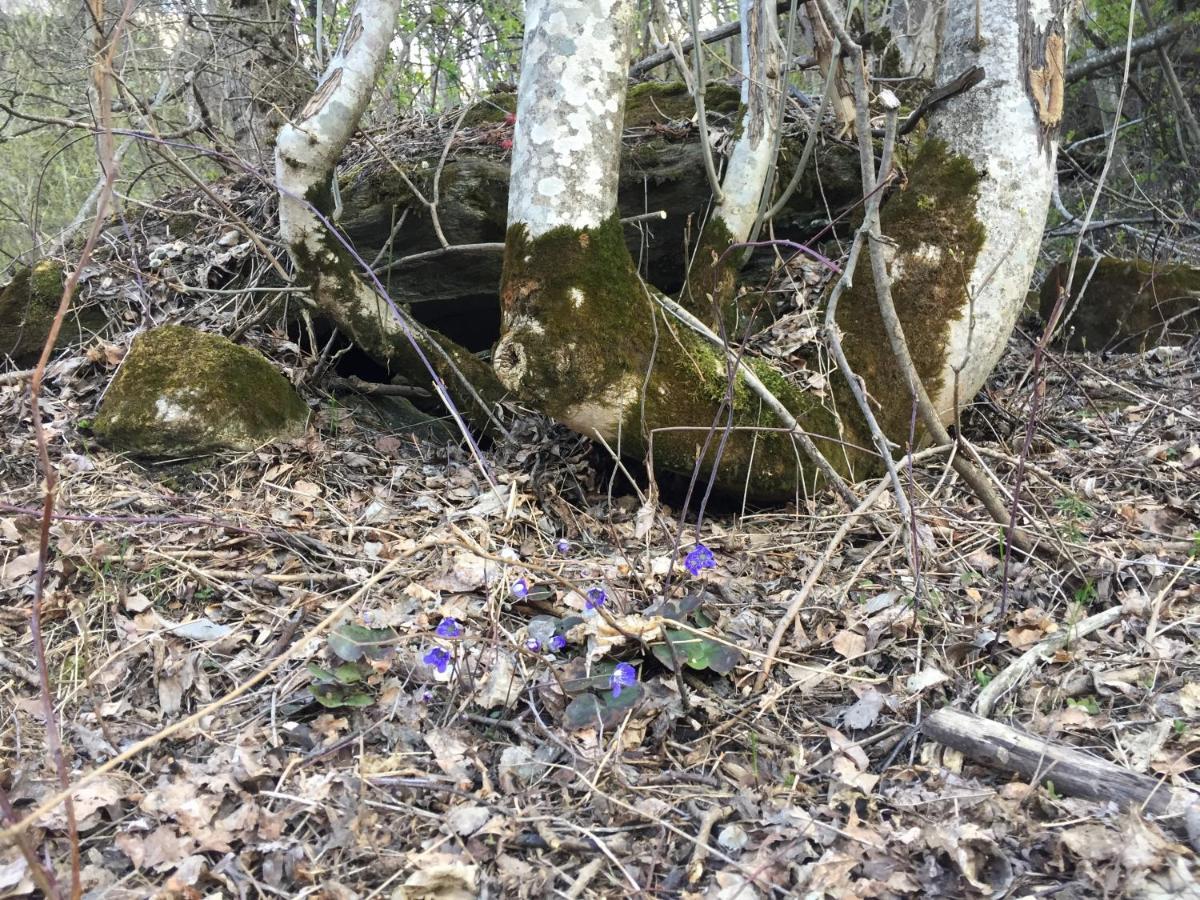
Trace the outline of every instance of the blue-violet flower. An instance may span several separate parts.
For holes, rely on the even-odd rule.
[[[688,553],[684,561],[684,566],[692,576],[697,576],[701,570],[715,567],[715,560],[712,551],[703,544],[697,544],[693,550]]]
[[[567,641],[564,635],[555,635],[550,639],[549,644],[551,651],[556,652],[563,650],[566,647]]]
[[[436,634],[440,637],[450,639],[462,636],[462,629],[457,620],[452,617],[445,617],[439,624],[436,629]]]
[[[626,662],[618,663],[609,679],[609,683],[612,690],[612,696],[615,698],[619,697],[622,690],[635,684],[637,680],[637,673],[633,666]]]
[[[570,550],[570,543],[564,538],[560,538],[556,543],[556,548],[559,553],[567,554]]]
[[[604,605],[607,599],[606,591],[601,587],[592,587],[587,593],[585,603],[585,608],[589,610],[595,610]]]
[[[528,638],[525,643],[526,648],[532,652],[538,653],[541,648],[540,642],[534,638]]]
[[[439,673],[444,673],[451,660],[451,656],[449,652],[442,648],[433,648],[427,652],[423,658],[425,663],[436,668]]]
[[[528,594],[529,589],[526,579],[522,578],[514,582],[510,589],[512,595],[518,599],[524,599]]]

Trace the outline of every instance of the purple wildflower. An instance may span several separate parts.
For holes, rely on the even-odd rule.
[[[554,635],[549,642],[549,647],[551,651],[556,652],[563,650],[566,647],[567,641],[564,635]]]
[[[532,652],[536,653],[540,651],[541,645],[537,639],[533,638],[528,638],[525,643],[525,647]]]
[[[684,566],[692,576],[697,576],[701,570],[715,567],[715,560],[712,551],[703,544],[697,544],[693,550],[688,553],[684,561]]]
[[[569,552],[571,545],[565,538],[560,538],[556,543],[556,548],[559,553],[565,554]]]
[[[588,610],[595,610],[604,605],[607,599],[606,591],[601,587],[596,586],[588,590],[585,602],[585,608]]]
[[[522,578],[514,582],[510,589],[512,595],[518,599],[524,599],[528,594],[529,589],[526,579]]]
[[[624,662],[617,664],[609,679],[609,683],[612,690],[612,696],[615,698],[619,697],[622,690],[633,685],[637,682],[637,673],[633,666],[628,663]]]
[[[436,634],[440,637],[450,639],[457,638],[462,635],[462,629],[457,620],[452,617],[444,617],[436,629]]]
[[[444,673],[451,660],[451,655],[447,650],[440,648],[433,648],[427,652],[423,658],[424,663],[435,667],[439,673]]]

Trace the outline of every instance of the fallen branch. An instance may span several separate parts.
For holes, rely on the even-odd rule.
[[[1016,773],[1033,782],[1051,782],[1058,793],[1099,801],[1113,801],[1125,808],[1159,817],[1174,830],[1185,831],[1188,813],[1200,806],[1200,796],[1189,790],[1171,787],[1159,779],[1136,773],[1063,744],[1044,739],[961,710],[945,707],[933,713],[921,726],[922,733],[933,740],[959,751],[973,760],[1007,772]]]
[[[985,686],[976,699],[972,709],[977,715],[988,716],[1001,696],[1011,689],[1029,674],[1042,657],[1059,649],[1069,642],[1086,636],[1119,620],[1126,612],[1122,606],[1114,606],[1048,636],[1030,648]]]

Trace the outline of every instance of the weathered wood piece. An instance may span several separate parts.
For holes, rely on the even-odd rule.
[[[1111,800],[1123,807],[1164,819],[1164,823],[1181,832],[1186,829],[1185,818],[1191,809],[1200,808],[1200,794],[1167,785],[1158,779],[1136,773],[1078,750],[954,708],[943,707],[927,718],[921,726],[922,733],[927,737],[961,752],[972,760],[1040,782],[1051,781],[1059,793],[1094,800]]]
[[[983,688],[973,704],[973,712],[981,716],[988,716],[999,699],[1029,674],[1041,659],[1063,647],[1070,641],[1082,638],[1119,620],[1126,612],[1122,606],[1114,606],[1060,630],[1052,633],[1027,650]]]

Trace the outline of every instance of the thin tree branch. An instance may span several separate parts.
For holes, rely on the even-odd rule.
[[[1172,42],[1190,26],[1186,20],[1180,20],[1162,26],[1131,42],[1093,54],[1068,67],[1065,76],[1066,83],[1073,83],[1101,69],[1121,63],[1126,57],[1127,52],[1134,57],[1142,55]]]

